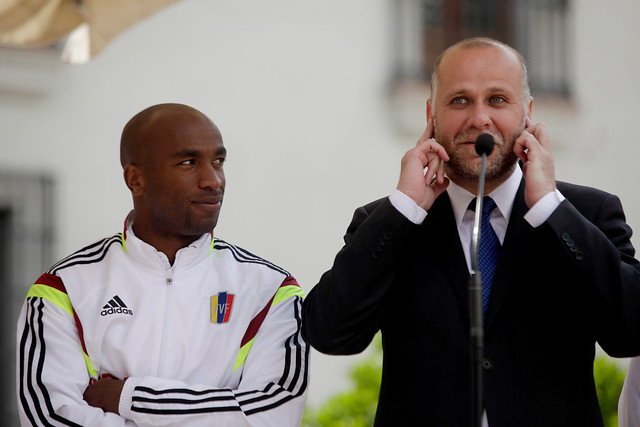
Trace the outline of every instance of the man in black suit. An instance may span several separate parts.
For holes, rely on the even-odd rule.
[[[593,363],[596,341],[612,356],[625,357],[640,354],[640,269],[619,198],[603,191],[556,181],[548,133],[544,124],[531,122],[532,103],[525,64],[520,54],[508,46],[491,39],[477,38],[460,42],[443,53],[436,64],[427,109],[427,129],[416,145],[403,156],[397,190],[390,196],[357,209],[345,237],[346,244],[337,255],[333,265],[310,292],[303,305],[303,335],[320,352],[332,354],[354,354],[364,350],[379,329],[382,333],[384,355],[382,380],[375,425],[467,426],[472,424],[469,297],[470,251],[474,214],[469,208],[478,189],[481,161],[473,146],[479,134],[490,133],[497,142],[487,161],[485,192],[497,205],[490,215],[490,224],[501,245],[484,318],[483,409],[488,426],[603,426],[593,379]]]

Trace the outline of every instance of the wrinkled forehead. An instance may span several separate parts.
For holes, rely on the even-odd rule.
[[[437,80],[437,96],[443,95],[447,92],[459,92],[469,89],[488,88],[520,91],[523,74],[522,66],[517,55],[505,47],[494,45],[487,46],[458,47],[445,54],[440,61],[436,76]]]

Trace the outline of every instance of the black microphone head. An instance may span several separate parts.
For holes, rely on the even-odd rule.
[[[488,157],[492,153],[495,143],[493,136],[489,134],[485,133],[478,136],[478,137],[475,143],[475,150],[478,155],[486,154]]]

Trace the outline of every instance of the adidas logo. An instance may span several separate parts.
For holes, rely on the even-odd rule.
[[[101,316],[105,316],[113,314],[126,314],[133,315],[133,311],[128,308],[125,303],[121,300],[119,296],[116,295],[108,301],[108,303],[103,306],[103,310],[101,312]]]

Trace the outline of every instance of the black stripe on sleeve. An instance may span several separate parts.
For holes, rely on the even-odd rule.
[[[33,320],[35,311],[33,307],[35,299],[34,298],[27,302],[27,319],[31,319],[26,321],[21,338],[19,352],[20,361],[19,374],[19,387],[20,401],[25,414],[33,426],[36,424],[32,409],[28,403],[24,388],[25,382],[30,386],[31,386],[30,379],[31,377],[32,355],[35,350],[35,340],[32,339],[32,343],[29,350],[29,363],[25,363],[25,354],[27,346],[27,340],[29,336],[30,325],[33,325]],[[34,399],[39,418],[45,418],[38,404],[37,395]],[[28,372],[27,374],[29,376],[25,378],[25,366]],[[33,398],[32,388],[30,387],[29,393]],[[31,335],[33,338],[34,335],[32,326],[31,327]]]
[[[81,427],[81,426],[57,414],[51,402],[50,396],[42,378],[46,353],[46,348],[43,319],[44,303],[43,299],[38,297],[31,297],[27,299],[28,309],[28,314],[20,345],[20,399],[27,417],[35,425],[39,425],[35,421],[33,412],[34,408],[42,426],[54,426],[48,421],[51,419],[68,426]],[[33,408],[30,407],[24,392],[23,383],[26,381]],[[31,337],[27,361],[24,357],[27,343],[27,336]],[[42,404],[47,407],[48,417],[43,412]],[[33,370],[35,364],[35,383],[33,383]],[[24,368],[26,364],[26,378],[24,374]],[[38,390],[43,397],[38,398]],[[37,352],[38,343],[41,349]]]

